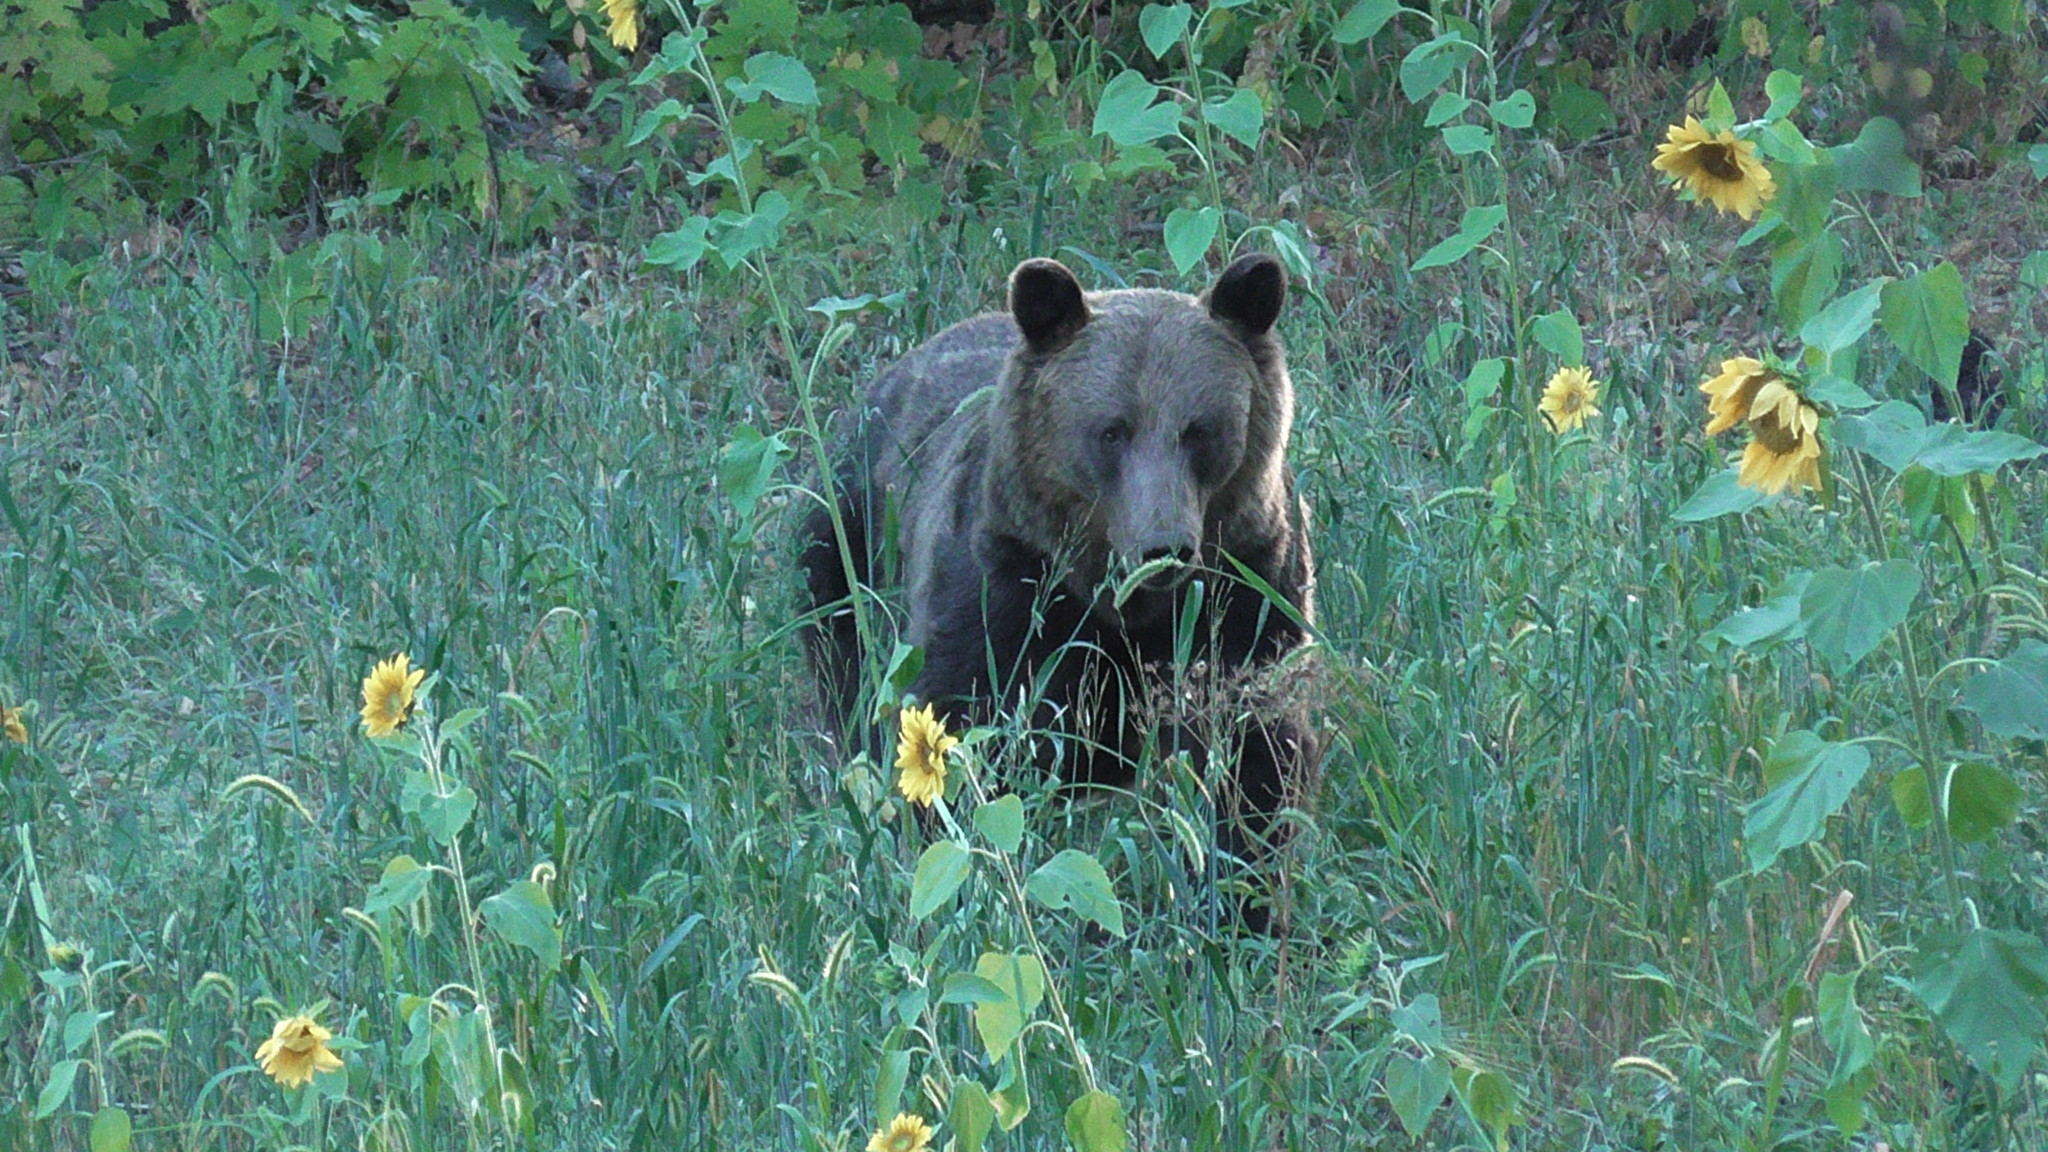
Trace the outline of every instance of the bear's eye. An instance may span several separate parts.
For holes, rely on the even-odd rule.
[[[1131,426],[1126,422],[1119,420],[1104,426],[1099,433],[1100,440],[1107,446],[1122,446],[1130,441],[1132,434]]]
[[[1197,447],[1208,441],[1213,435],[1213,431],[1207,424],[1201,423],[1187,425],[1180,435],[1180,441],[1183,446],[1192,447]]]

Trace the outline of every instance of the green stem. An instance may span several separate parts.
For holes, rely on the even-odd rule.
[[[1934,826],[1952,909],[1959,913],[1965,906],[1959,875],[1958,860],[1948,821],[1947,779],[1941,771],[1938,735],[1918,643],[1909,621],[1898,629],[1907,689],[1914,722],[1917,752],[1929,794]],[[1870,473],[1860,454],[1851,454],[1855,468],[1857,497],[1871,538],[1871,545],[1881,560],[1890,560],[1890,550]]]

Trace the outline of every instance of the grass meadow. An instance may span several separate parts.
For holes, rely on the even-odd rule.
[[[599,213],[554,241],[512,244],[425,210],[338,232],[313,278],[278,287],[270,232],[232,207],[101,247],[16,260],[0,427],[0,703],[22,707],[27,743],[0,743],[0,1144],[13,1150],[129,1147],[148,1149],[858,1149],[902,1111],[964,1148],[976,1092],[999,1115],[989,1148],[1118,1147],[1075,1102],[1106,1093],[1133,1149],[2019,1149],[2048,1145],[2041,1063],[1994,1085],[1911,992],[1910,946],[1960,916],[2040,935],[2048,902],[2039,744],[1994,745],[2022,795],[1992,836],[1952,843],[1910,826],[1887,784],[1909,761],[1889,746],[1817,838],[1753,873],[1743,831],[1773,741],[1792,728],[1893,731],[1913,709],[1898,635],[1842,674],[1797,643],[1751,652],[1711,634],[1801,566],[1858,564],[1870,550],[1854,500],[1805,492],[1707,521],[1673,514],[1728,462],[1697,389],[1723,359],[1778,344],[1761,248],[1736,246],[1740,225],[1671,196],[1635,137],[1512,158],[1518,278],[1474,262],[1410,273],[1460,204],[1410,135],[1365,133],[1315,154],[1225,173],[1233,202],[1315,221],[1318,273],[1282,315],[1299,395],[1292,456],[1314,516],[1321,640],[1313,679],[1328,760],[1294,815],[1276,931],[1245,935],[1188,868],[1206,839],[1200,784],[1154,764],[1133,796],[1081,801],[1021,784],[1022,835],[924,916],[910,914],[918,864],[939,832],[905,816],[889,768],[832,749],[796,641],[795,521],[818,491],[814,429],[884,364],[952,321],[999,305],[1006,272],[1026,255],[1059,255],[1091,286],[1174,285],[1142,188],[1048,197],[1024,177],[922,222],[884,207],[856,238],[828,247],[793,231],[765,261],[794,322],[787,347],[758,276],[640,271],[634,219]],[[1884,271],[1879,234],[1915,261],[1955,260],[1994,343],[2010,431],[2042,434],[2048,310],[2016,269],[2048,233],[2048,200],[2022,165],[1875,205],[1843,232],[1845,285]],[[2002,578],[2043,596],[2045,472],[2020,466],[1979,484],[1966,525],[1919,538],[1895,482],[1868,513],[1927,576],[1925,604],[1900,633],[1949,656],[1994,656],[2016,633],[1950,583]],[[1566,438],[1536,424],[1535,393],[1556,365],[1537,349],[1477,418],[1466,377],[1476,358],[1517,354],[1516,318],[1559,307],[1579,318],[1602,414]],[[1112,884],[1124,936],[1024,896],[1017,879],[1068,849],[1094,860]],[[285,1090],[255,1062],[277,1018],[315,1015],[345,1069]],[[431,673],[405,737],[364,737],[361,681],[396,652]],[[1874,341],[1857,378],[1872,394],[1921,401],[1927,378]],[[1867,1039],[1855,1136],[1829,1112],[1842,1035]],[[811,300],[902,292],[832,344]],[[1007,970],[954,978],[1010,951],[1043,962],[1041,1003]],[[990,987],[1020,1012],[1010,1056],[989,1060]],[[1820,972],[1860,973],[1848,1012],[1810,999]]]

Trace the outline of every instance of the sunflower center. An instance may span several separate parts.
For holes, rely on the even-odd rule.
[[[1755,420],[1751,424],[1753,437],[1775,455],[1789,455],[1797,450],[1803,437],[1797,427],[1781,423],[1772,412]]]
[[[1719,143],[1707,143],[1699,146],[1696,153],[1701,168],[1712,177],[1722,181],[1739,182],[1744,177],[1734,147]]]

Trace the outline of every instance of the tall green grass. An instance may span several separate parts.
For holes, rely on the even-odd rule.
[[[719,458],[737,431],[791,428],[804,350],[780,348],[746,280],[644,278],[617,247],[563,244],[513,253],[423,217],[328,267],[298,340],[260,341],[251,296],[262,265],[225,227],[142,262],[86,261],[11,318],[46,360],[20,360],[0,450],[0,693],[30,705],[31,744],[0,746],[6,908],[0,958],[0,1144],[82,1149],[100,1107],[125,1108],[139,1148],[859,1147],[898,1104],[875,1099],[883,1049],[920,974],[1020,942],[1017,914],[987,895],[925,922],[907,916],[910,870],[927,836],[887,802],[889,774],[830,748],[795,643],[791,524],[816,487],[801,464],[786,469],[755,532],[719,486]],[[1769,877],[1744,878],[1741,807],[1760,793],[1756,753],[1786,718],[1888,709],[1889,662],[1839,683],[1797,660],[1751,661],[1701,637],[1790,566],[1853,556],[1837,515],[1786,501],[1740,519],[1680,525],[1670,513],[1721,461],[1700,439],[1696,382],[1757,320],[1674,209],[1669,264],[1602,263],[1642,206],[1588,174],[1533,196],[1559,225],[1530,237],[1528,259],[1586,321],[1606,411],[1588,442],[1539,454],[1511,504],[1492,492],[1509,427],[1465,444],[1457,385],[1472,357],[1503,353],[1505,309],[1482,285],[1384,270],[1327,306],[1299,294],[1283,321],[1302,397],[1294,457],[1314,511],[1324,637],[1318,707],[1332,750],[1289,853],[1284,932],[1237,935],[1187,880],[1170,812],[1191,810],[1163,770],[1139,786],[1149,802],[1072,803],[1027,785],[1031,853],[1079,847],[1110,869],[1134,932],[1114,945],[1056,916],[1039,921],[1078,1038],[1144,1148],[1409,1147],[1380,1086],[1395,1013],[1435,996],[1444,1048],[1505,1077],[1519,1095],[1517,1148],[1841,1147],[1819,1104],[1828,1049],[1778,1017],[1837,889],[1855,891],[1856,946],[1878,954],[1941,902],[1882,792],[1856,799],[1820,850]],[[392,858],[447,859],[402,804],[406,761],[360,736],[358,682],[395,650],[437,673],[432,715],[486,709],[448,768],[480,798],[461,845],[474,898],[543,871],[565,949],[559,972],[483,933],[484,1000],[530,1091],[532,1135],[522,1137],[446,1037],[412,1063],[405,1000],[466,979],[465,932],[445,876],[420,908],[351,917]],[[1022,199],[967,214],[943,235],[890,222],[856,254],[786,253],[776,267],[791,298],[907,289],[903,313],[870,312],[822,377],[832,404],[942,324],[992,305],[1036,208]],[[1887,1035],[1872,1135],[1900,1148],[2026,1147],[2046,1138],[2032,1100],[1994,1104],[1905,991],[1871,980],[1863,995]],[[345,1084],[288,1097],[252,1064],[275,1015],[324,1002],[323,1022],[353,1041]],[[2033,803],[2017,829],[1968,859],[2002,922],[2038,923],[2046,900]],[[964,1006],[925,1012],[901,1105],[934,1118],[949,1075],[984,1075]],[[1033,1114],[998,1147],[1061,1148],[1060,1114],[1082,1082],[1045,1044],[1033,1052]],[[1043,231],[1136,279],[1162,257],[1129,244],[1100,205]],[[2008,547],[2043,558],[2039,472],[2006,482]],[[1669,322],[1646,279],[1720,282],[1692,291],[1712,325]],[[1422,1147],[1481,1147],[1490,1139],[1454,1107],[1439,1111]],[[1767,1046],[1793,1032],[1787,1096],[1765,1131]],[[54,1066],[81,1051],[94,1061],[46,1120],[32,1118]],[[2038,332],[2026,330],[2014,379],[2041,379]],[[1470,333],[1434,360],[1423,349],[1447,318]],[[1523,384],[1507,415],[1535,419]],[[2038,391],[2014,415],[2040,421]]]

